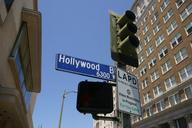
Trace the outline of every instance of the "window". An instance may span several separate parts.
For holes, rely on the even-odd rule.
[[[183,60],[187,57],[188,57],[187,50],[186,48],[183,48],[179,50],[174,56],[176,63],[177,64]]]
[[[147,35],[144,39],[145,46],[147,44],[148,44],[151,39],[151,33]]]
[[[148,28],[149,27],[145,26],[143,32],[144,35],[148,30]]]
[[[163,74],[170,70],[172,68],[171,61],[169,60],[167,61],[163,64],[161,65],[162,73]]]
[[[182,37],[180,33],[178,33],[172,38],[171,43],[172,48],[176,46],[182,41]]]
[[[27,30],[27,26],[24,22],[21,26],[21,27],[16,40],[15,45],[11,53],[9,60],[10,60],[10,64],[13,70],[17,73],[18,77],[18,83],[17,83],[20,88],[22,92],[25,103],[27,110],[28,110],[30,104],[31,92],[28,91],[28,89],[32,84],[32,72],[30,58],[29,50],[28,37]]]
[[[178,8],[183,4],[185,0],[175,0],[177,8]]]
[[[159,77],[159,73],[156,69],[155,71],[151,73],[151,80],[152,82],[158,79]]]
[[[152,53],[154,49],[152,45],[151,45],[147,48],[146,53],[148,57],[151,53]]]
[[[192,33],[192,22],[191,22],[188,24],[187,25],[185,28],[185,30],[188,36],[189,35]]]
[[[180,16],[182,21],[186,19],[192,12],[192,3],[188,5],[180,14]]]
[[[154,97],[156,97],[162,94],[163,92],[160,85],[158,85],[153,88]]]
[[[142,14],[144,11],[146,6],[144,4],[141,8],[140,13]],[[145,21],[146,21],[146,20],[145,19]]]
[[[150,92],[146,92],[148,93],[144,93],[144,103],[149,103],[147,102],[151,101],[151,99]]]
[[[155,12],[155,13],[152,18],[151,20],[151,24],[152,24],[157,20],[159,15],[158,16],[158,12]]]
[[[163,18],[165,24],[167,22],[173,14],[173,11],[174,10],[170,9]]]
[[[146,116],[148,117],[152,115],[151,107],[147,107],[149,108],[146,108]]]
[[[157,5],[152,5],[151,10],[154,11],[156,6]],[[154,6],[155,6],[155,7],[154,8]]]
[[[154,58],[150,61],[149,66],[149,68],[151,68],[157,63],[157,59],[155,58]]]
[[[156,112],[160,112],[164,110],[165,108],[165,104],[164,100],[162,100],[156,103]]]
[[[141,55],[139,60],[139,64],[141,64],[144,60],[144,55]]]
[[[135,67],[131,67],[131,71],[133,72],[136,68]]]
[[[169,0],[164,0],[164,1],[160,7],[161,11],[162,13],[163,11],[167,6],[169,4]]]
[[[164,35],[163,34],[159,36],[156,40],[156,46],[159,46],[164,40]]]
[[[7,11],[9,11],[14,0],[4,0],[4,1]]]
[[[141,21],[140,25],[143,26],[143,22]]]
[[[192,85],[189,86],[184,89],[185,93],[187,99],[192,98]]]
[[[147,14],[143,19],[144,24],[147,20],[148,18]]]
[[[168,35],[174,31],[177,27],[178,26],[175,20],[173,22],[172,21],[170,25],[167,29],[167,31]]]
[[[166,55],[168,54],[168,50],[166,46],[161,49],[160,48],[159,57],[161,59]]]
[[[165,80],[165,85],[167,90],[168,90],[175,86],[176,84],[176,77],[174,76],[172,76],[168,78]]]
[[[175,94],[170,96],[169,99],[170,105],[172,106],[177,104],[180,103],[181,100],[179,94],[177,93]]]
[[[159,23],[156,25],[155,26],[153,29],[154,36],[158,31],[159,33],[160,27],[160,23]]]
[[[147,66],[144,66],[140,71],[140,76],[143,76],[147,71]]]
[[[192,76],[192,64],[190,64],[184,67],[184,68],[179,71],[179,73],[181,81],[182,82],[186,80]]]
[[[146,88],[148,86],[149,82],[148,78],[145,78],[142,82],[142,89]]]

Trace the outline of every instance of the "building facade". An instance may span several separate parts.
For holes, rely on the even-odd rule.
[[[134,116],[132,119],[133,127],[136,128],[192,128],[192,1],[190,0],[136,0],[132,6],[132,10],[136,15],[137,18],[136,23],[138,27],[138,31],[137,34],[140,40],[140,44],[137,50],[139,59],[139,67],[137,68],[127,67],[127,70],[137,75],[139,81],[142,112],[142,116],[140,117]]]
[[[32,115],[36,98],[37,93],[39,93],[41,89],[41,15],[38,11],[37,4],[37,0],[0,0],[0,128],[33,128]]]

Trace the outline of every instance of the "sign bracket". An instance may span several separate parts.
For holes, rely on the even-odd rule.
[[[99,116],[96,114],[92,114],[93,119],[98,120],[102,120],[115,121],[120,122],[120,119],[117,117],[113,117],[103,116]]]

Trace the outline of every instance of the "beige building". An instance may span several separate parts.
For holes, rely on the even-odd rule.
[[[41,90],[41,15],[38,11],[37,6],[37,0],[0,0],[0,128],[32,128],[33,126],[32,115],[34,107],[36,96]]]
[[[132,121],[134,128],[192,128],[192,1],[190,0],[135,0],[131,10],[136,14],[137,18],[136,22],[139,28],[137,33],[139,37],[140,41],[140,45],[137,50],[139,57],[139,68],[126,67],[129,71],[137,75],[139,80],[141,101],[142,111],[142,117],[138,117],[134,116]]]

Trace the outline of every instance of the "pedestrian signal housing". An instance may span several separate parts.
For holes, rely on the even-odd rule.
[[[76,106],[78,111],[82,113],[100,114],[104,114],[111,113],[113,110],[113,100],[112,87],[109,83],[101,82],[93,82],[83,81],[79,83],[78,87],[77,102],[77,106]]]

